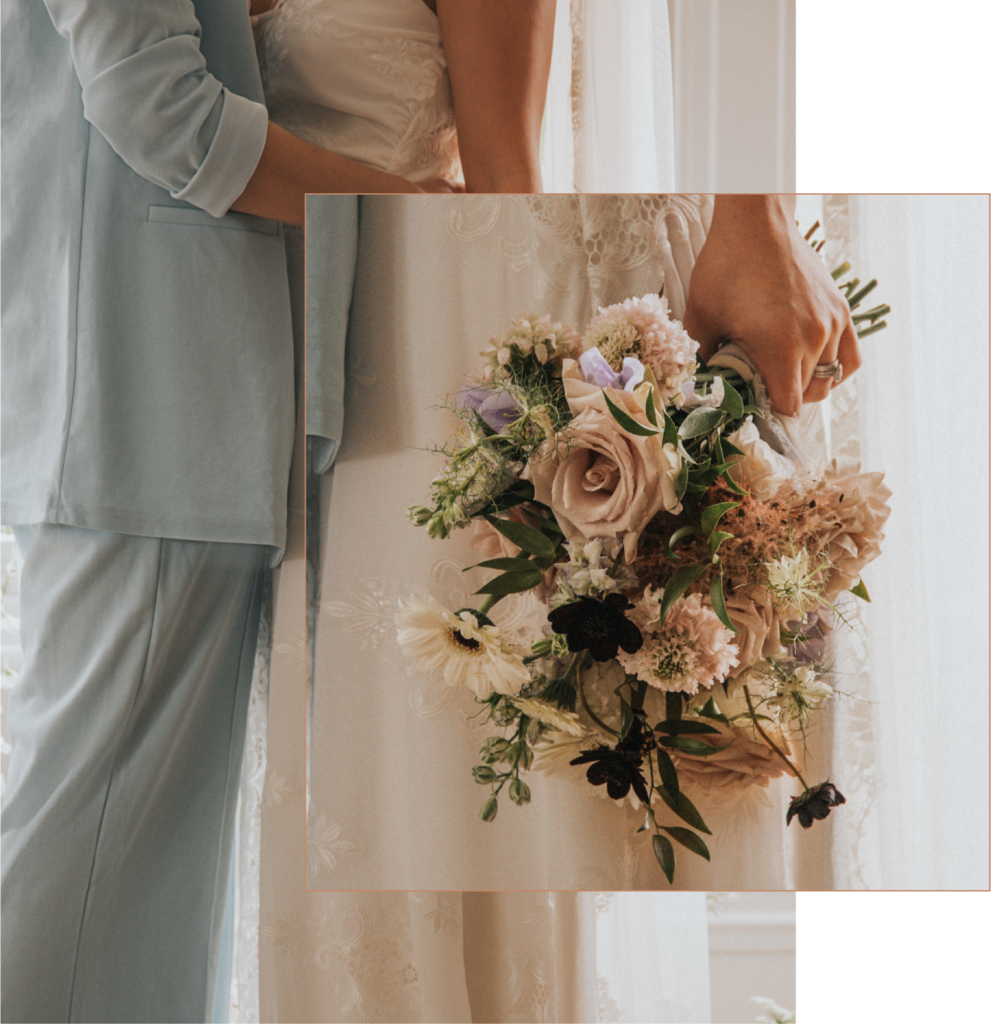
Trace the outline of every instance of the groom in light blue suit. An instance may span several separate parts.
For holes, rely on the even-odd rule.
[[[259,611],[266,575],[284,545],[294,417],[293,344],[282,225],[239,208],[272,139],[244,0],[45,0],[5,0],[3,42],[3,522],[13,525],[25,557],[21,586],[23,669],[9,700],[11,756],[3,816],[3,1021],[202,1021],[210,1019]]]

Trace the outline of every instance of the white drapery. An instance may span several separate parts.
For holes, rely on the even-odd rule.
[[[837,687],[852,695],[835,703],[829,732],[821,738],[829,774],[849,799],[821,835],[822,855],[801,861],[795,883],[802,888],[979,889],[988,885],[988,516],[988,200],[986,196],[836,196],[825,196],[824,215],[832,263],[847,257],[860,277],[878,279],[877,300],[892,305],[888,329],[863,341],[863,369],[833,394],[832,449],[884,470],[893,493],[883,556],[864,572],[873,603],[856,607],[855,632],[836,650]]]
[[[795,0],[558,0],[554,46],[542,150],[543,185],[548,192],[793,191],[795,178]]]

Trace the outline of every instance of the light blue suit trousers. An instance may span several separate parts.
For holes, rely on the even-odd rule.
[[[21,582],[23,669],[9,700],[12,745],[2,821],[3,1021],[201,1022],[211,1017],[247,711],[268,549],[258,545],[148,538],[44,523],[34,528]]]

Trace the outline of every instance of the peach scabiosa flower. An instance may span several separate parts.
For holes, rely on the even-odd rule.
[[[618,658],[624,669],[657,689],[695,694],[725,679],[729,671],[738,661],[732,632],[721,623],[712,608],[702,603],[700,596],[695,594],[680,598],[672,605],[662,626],[660,622],[660,605],[664,591],[648,587],[630,617],[640,629],[644,639],[643,647],[633,654],[621,653]]]
[[[442,672],[447,685],[468,687],[483,701],[494,692],[510,695],[517,693],[529,679],[522,652],[502,640],[501,629],[468,608],[454,614],[429,595],[423,600],[413,597],[399,604],[401,609],[396,615],[398,641],[405,654],[417,660],[421,670],[427,672]]]

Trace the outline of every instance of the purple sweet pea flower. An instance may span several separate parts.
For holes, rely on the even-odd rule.
[[[626,391],[631,392],[644,380],[645,372],[645,366],[638,360],[631,357],[625,357],[623,360],[623,367],[618,378]]]
[[[610,387],[618,389],[620,385],[620,377],[614,372],[597,347],[593,347],[582,353],[579,359],[580,366],[587,382],[591,383],[603,388]]]
[[[457,398],[459,406],[469,408],[476,412],[483,421],[496,432],[501,432],[513,424],[520,416],[519,407],[514,397],[506,391],[489,388],[470,388],[462,391]]]

